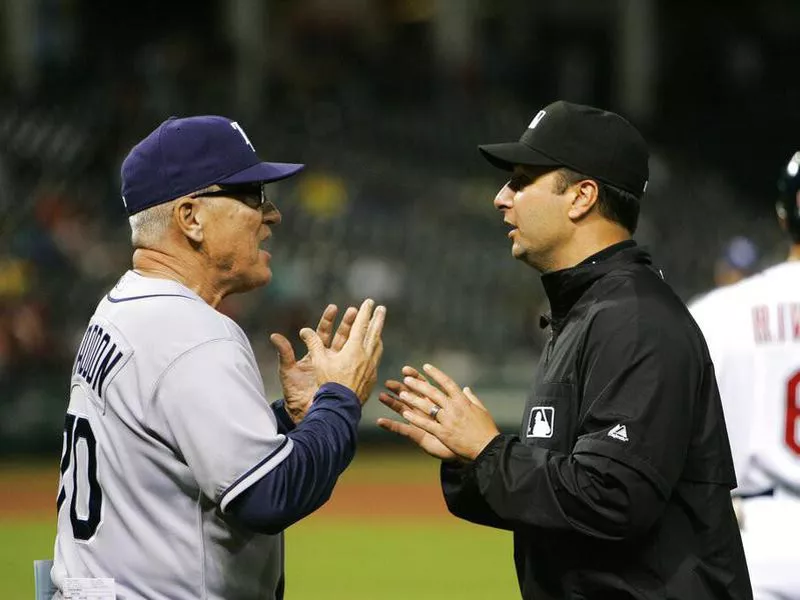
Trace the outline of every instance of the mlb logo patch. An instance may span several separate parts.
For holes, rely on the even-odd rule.
[[[526,434],[530,438],[551,438],[553,434],[554,420],[554,407],[541,406],[531,408]]]

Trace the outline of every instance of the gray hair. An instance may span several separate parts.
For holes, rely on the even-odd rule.
[[[165,238],[171,224],[174,201],[156,205],[139,212],[129,217],[129,223],[131,230],[131,242],[134,249],[141,248],[151,248],[159,246]]]

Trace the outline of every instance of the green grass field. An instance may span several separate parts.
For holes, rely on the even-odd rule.
[[[361,519],[353,517],[334,517],[323,513],[313,516],[290,528],[286,535],[287,600],[404,600],[412,598],[416,600],[475,600],[519,598],[513,567],[511,534],[468,524],[447,516],[416,518],[411,516]],[[29,600],[33,598],[32,563],[34,559],[52,557],[54,518],[12,518],[0,515],[0,597],[6,600]],[[388,480],[387,473],[393,474],[390,480],[431,481],[436,467],[432,462],[417,463],[414,459],[362,456],[345,475],[341,483]]]
[[[287,540],[287,599],[349,599],[424,600],[444,599],[481,600],[519,597],[513,568],[511,535],[483,528],[460,524],[454,520],[453,524],[441,523],[415,524],[401,522],[381,525],[340,522],[302,523],[288,533]]]
[[[430,523],[416,524],[405,522],[383,524],[311,519],[290,529],[287,535],[287,600],[297,600],[440,599],[480,600],[518,597],[512,562],[510,536],[503,533],[456,523]],[[32,562],[35,558],[51,557],[54,525],[46,521],[23,521],[15,523],[0,520],[0,579],[3,583],[3,599],[33,599]]]

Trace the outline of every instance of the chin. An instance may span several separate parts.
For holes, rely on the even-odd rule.
[[[526,257],[526,252],[524,248],[515,243],[512,247],[511,252],[512,256],[516,259],[520,260],[524,260]]]
[[[512,250],[512,254],[514,258],[540,271],[542,271],[539,257],[530,249],[528,249],[515,245]]]
[[[267,268],[264,270],[259,272],[253,279],[252,284],[252,288],[261,287],[267,285],[271,282],[272,278],[272,273],[271,269]]]
[[[258,269],[258,271],[250,273],[246,276],[240,279],[236,288],[235,293],[241,293],[249,291],[268,285],[272,278],[272,274],[271,269],[268,268],[264,269]]]

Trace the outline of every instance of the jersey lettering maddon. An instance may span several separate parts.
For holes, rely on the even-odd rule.
[[[791,490],[800,490],[800,262],[786,262],[732,285],[714,290],[691,305],[690,310],[704,333],[714,364],[731,444],[738,484],[735,493],[744,495],[761,493],[776,487]]]
[[[264,394],[263,383],[249,342],[239,326],[176,281],[148,278],[129,271],[99,304],[80,344],[72,372],[69,405],[66,413],[58,506],[58,520],[52,577],[59,590],[67,577],[114,577],[118,596],[125,599],[226,600],[273,598],[283,572],[282,537],[256,534],[223,519],[229,502],[279,464],[292,450],[292,440],[277,432],[276,418]]]

